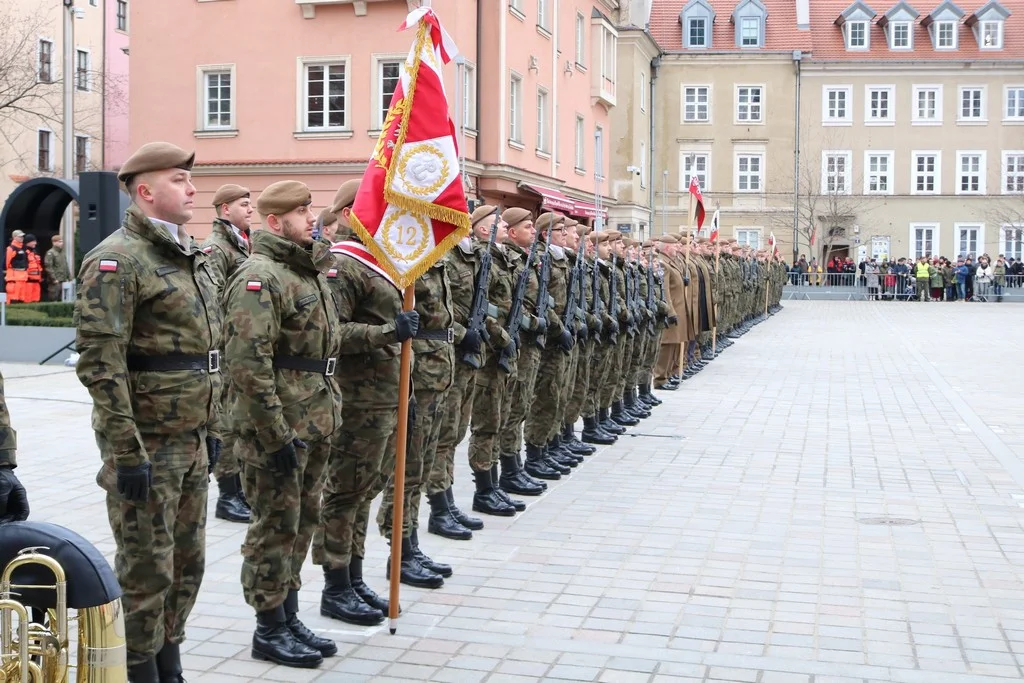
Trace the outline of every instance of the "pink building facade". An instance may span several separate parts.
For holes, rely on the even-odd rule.
[[[128,97],[129,89],[129,0],[104,0],[104,66],[105,94],[103,104],[103,156],[102,165],[104,170],[117,170],[130,154]]]
[[[168,140],[197,152],[194,180],[199,192],[191,232],[203,237],[213,216],[212,194],[222,183],[240,183],[257,193],[278,179],[298,179],[310,185],[316,208],[326,206],[342,181],[361,176],[377,138],[400,67],[411,45],[413,33],[395,31],[418,0],[301,0],[260,4],[259,12],[240,0],[209,0],[183,3],[136,3],[131,10],[131,149],[152,140]],[[608,167],[610,109],[616,105],[615,0],[436,0],[432,5],[460,49],[461,56],[445,70],[446,91],[460,137],[468,195],[472,201],[555,210],[587,220],[594,217],[596,130],[602,131],[604,168]]]

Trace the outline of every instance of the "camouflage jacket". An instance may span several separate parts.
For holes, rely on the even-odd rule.
[[[147,219],[137,206],[128,208],[122,226],[84,257],[80,273],[74,319],[77,329],[76,346],[80,356],[75,371],[93,399],[92,427],[111,446],[108,455],[117,465],[136,466],[149,459],[139,434],[164,435],[166,466],[183,466],[191,463],[195,452],[174,446],[195,442],[194,432],[214,423],[221,382],[221,373],[202,370],[152,371],[128,371],[128,356],[157,357],[169,354],[207,355],[218,346],[222,329],[222,314],[217,298],[216,285],[206,259],[193,240],[181,247],[167,229]]]
[[[448,252],[444,259],[451,288],[454,323],[454,341],[457,346],[464,338],[471,313],[476,290],[476,281],[479,272],[481,251],[487,248],[487,243],[464,239]],[[489,313],[484,320],[486,335],[482,341],[490,341],[495,348],[501,348],[507,344],[507,338],[496,319]],[[488,296],[488,306],[492,314],[501,310],[499,303],[491,302],[489,292],[485,291]],[[489,281],[495,277],[495,258],[492,254],[492,263]],[[504,306],[506,315],[510,302],[505,302]],[[456,351],[457,359],[463,355],[461,351]],[[477,354],[477,362],[482,362]]]
[[[564,329],[562,321],[568,297],[568,288],[571,264],[564,248],[553,245],[547,246],[551,253],[551,265],[548,286],[548,292],[554,301],[551,310],[558,321],[557,331],[549,322],[548,339],[556,339],[560,336]]]
[[[425,339],[421,337],[431,333],[443,333],[452,328],[454,321],[452,310],[452,290],[444,260],[437,262],[415,281],[415,309],[420,315],[419,333],[412,343],[414,362],[412,373],[413,388],[417,391],[429,391],[442,392],[447,390],[453,382],[454,364],[454,345],[446,339]]]
[[[236,236],[233,227],[229,222],[217,218],[213,220],[212,232],[201,245],[202,251],[206,254],[217,283],[219,295],[223,295],[224,287],[239,266],[248,258],[250,251],[250,244]]]
[[[384,275],[351,256],[341,253],[334,253],[334,267],[327,271],[327,280],[334,294],[339,318],[338,331],[341,349],[337,376],[347,400],[369,407],[393,409],[398,403],[401,346],[396,339],[395,320],[402,309],[402,294]]]
[[[336,304],[323,273],[334,264],[327,242],[316,241],[309,250],[264,229],[253,233],[251,255],[227,283],[224,298],[226,315],[224,357],[229,381],[225,406],[235,418],[240,435],[255,440],[265,453],[273,453],[296,437],[307,441],[326,439],[340,427],[342,392],[335,377],[311,371],[275,367],[274,357],[295,357],[314,360],[336,358],[340,352],[339,320]]]
[[[55,247],[51,247],[44,256],[44,267],[48,283],[57,284],[70,280],[70,277],[65,254],[62,248]]]
[[[0,375],[0,466],[9,466],[12,468],[16,467],[16,432],[11,426],[10,416],[5,401],[2,375]]]
[[[626,331],[626,323],[630,314],[626,300],[626,278],[628,273],[626,263],[624,258],[616,258],[616,265],[617,270],[616,279],[616,290],[612,295],[616,296],[618,300],[617,306],[618,310],[618,319],[621,333]]]
[[[610,261],[598,260],[597,277],[599,277],[599,295],[603,303],[602,308],[602,324],[604,332],[607,335],[614,321],[611,316],[611,274],[612,266]]]

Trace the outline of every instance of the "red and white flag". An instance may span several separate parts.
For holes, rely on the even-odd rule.
[[[696,174],[691,176],[691,181],[689,187],[689,191],[696,201],[696,220],[699,231],[702,226],[706,215],[703,203],[703,199],[698,179]]]
[[[813,226],[809,241],[810,246],[814,246],[816,239],[816,226]]]
[[[404,65],[379,137],[352,207],[351,223],[379,265],[401,289],[405,289],[470,231],[470,218],[460,169],[454,125],[450,117],[442,76],[443,67],[457,54],[457,49],[431,7],[421,7],[409,13],[398,31],[416,27],[416,38]]]
[[[773,232],[770,232],[768,244],[771,249],[771,255],[775,257],[779,253],[776,239]]]
[[[717,208],[713,215],[711,223],[710,238],[711,242],[717,242],[719,235],[719,226],[720,212]]]

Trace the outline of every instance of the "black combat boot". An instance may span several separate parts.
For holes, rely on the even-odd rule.
[[[552,443],[559,457],[567,464],[571,467],[574,467],[586,460],[583,456],[572,451],[564,440],[559,431],[552,439]]]
[[[516,511],[514,507],[503,500],[495,490],[491,476],[491,469],[482,472],[474,471],[473,474],[476,486],[476,492],[473,499],[472,508],[475,511],[498,516],[514,516]]]
[[[554,438],[545,446],[546,462],[553,469],[564,475],[570,474],[572,468],[577,466],[578,464],[574,458],[569,459],[566,454],[562,452]]]
[[[436,589],[442,587],[445,579],[440,575],[426,568],[416,559],[410,538],[402,538],[400,582],[404,584],[423,588]],[[390,556],[387,561],[386,578],[390,581],[391,563]]]
[[[516,512],[523,512],[527,507],[523,501],[511,498],[507,492],[500,487],[500,477],[497,464],[490,469],[493,489],[498,497],[507,504],[512,505]]]
[[[155,658],[151,657],[141,663],[131,665],[127,667],[127,675],[129,683],[161,683],[161,679]]]
[[[428,532],[436,535],[455,540],[472,540],[472,531],[462,525],[455,519],[449,506],[445,490],[427,495],[431,511],[428,523]]]
[[[386,616],[389,614],[389,601],[375,593],[365,582],[363,578],[363,558],[352,554],[350,562],[349,571],[350,582],[353,589],[358,596],[368,605],[379,610]],[[399,605],[399,613],[401,613],[401,609]]]
[[[544,492],[545,488],[531,479],[527,479],[515,455],[504,455],[500,456],[501,473],[498,483],[501,489],[512,494],[534,496],[539,496]]]
[[[601,408],[599,412],[600,420],[599,424],[600,428],[607,432],[617,436],[625,433],[626,429],[611,418],[610,413],[608,408]]]
[[[371,626],[383,623],[386,614],[376,607],[369,604],[357,593],[352,585],[350,567],[342,567],[335,569],[325,570],[325,586],[322,592],[320,610],[321,615],[330,618],[361,626]]]
[[[651,415],[650,411],[636,403],[635,398],[628,389],[622,396],[622,408],[624,413],[630,415],[639,420],[647,418]]]
[[[217,479],[219,494],[215,511],[215,517],[221,519],[232,522],[247,523],[251,520],[251,510],[242,496],[239,477],[232,475]]]
[[[436,561],[425,555],[419,546],[418,535],[418,529],[414,527],[411,533],[410,541],[414,557],[418,560],[423,567],[445,578],[452,576],[453,572],[453,568],[449,565]]]
[[[284,604],[284,608],[287,625],[296,639],[319,652],[323,658],[331,657],[337,654],[338,649],[336,643],[329,639],[318,636],[302,623],[297,616],[298,610],[298,590],[293,589],[289,592]]]
[[[584,456],[591,455],[596,452],[596,448],[584,443],[577,438],[575,433],[574,424],[563,424],[562,437],[563,444],[567,446],[573,453]]]
[[[463,526],[473,531],[484,529],[484,522],[478,518],[466,514],[457,507],[454,500],[453,488],[450,486],[445,492],[449,507],[455,520]]]
[[[524,483],[539,486],[545,491],[546,491],[548,487],[545,481],[535,478],[527,472],[524,466],[524,460],[521,454],[517,452],[514,457],[519,468],[519,476]]]
[[[584,417],[584,428],[582,432],[582,440],[587,443],[602,445],[612,445],[617,439],[617,437],[600,429],[595,415],[590,417]]]
[[[650,381],[641,387],[641,394],[650,407],[655,407],[661,405],[662,401],[655,396],[652,391],[652,384]]]
[[[180,645],[170,642],[166,642],[156,656],[155,660],[158,672],[160,683],[185,683],[180,655]]]
[[[276,608],[256,613],[257,625],[253,638],[251,655],[254,659],[297,668],[316,668],[322,663],[323,658],[320,652],[297,639],[287,624],[283,604]]]
[[[638,424],[640,420],[624,411],[622,402],[621,400],[613,403],[612,407],[611,418],[613,421],[621,426],[634,426]]]
[[[532,476],[540,479],[553,480],[557,480],[561,478],[561,474],[559,470],[553,469],[547,462],[546,456],[543,448],[526,443],[525,447],[526,453],[526,461],[524,464],[525,471]]]

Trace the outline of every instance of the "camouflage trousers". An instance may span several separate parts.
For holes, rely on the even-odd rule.
[[[500,448],[501,454],[509,455],[518,454],[522,449],[522,428],[527,416],[527,411],[535,396],[535,385],[543,351],[531,338],[523,338],[524,346],[520,353],[517,372],[506,395],[505,419],[501,427]]]
[[[214,468],[213,473],[214,479],[218,481],[225,478],[232,477],[240,473],[240,467],[238,457],[236,444],[238,437],[232,433],[226,433],[221,436],[222,447],[219,459]]]
[[[587,370],[589,374],[588,379],[588,385],[584,397],[581,410],[582,416],[586,418],[594,417],[602,406],[600,400],[600,390],[606,370],[606,366],[610,357],[609,351],[615,349],[602,340],[592,340],[587,343],[590,347],[588,353],[589,358]]]
[[[205,532],[207,512],[208,473],[205,435],[194,432],[171,444],[167,435],[141,434],[142,442],[149,454],[152,470],[152,484],[145,502],[126,502],[117,491],[117,477],[112,448],[99,433],[95,437],[104,462],[96,481],[105,491],[108,517],[116,547],[114,566],[122,594],[129,665],[141,663],[156,654],[166,642],[179,643],[185,641],[185,625],[195,603],[205,571]]]
[[[573,351],[573,360],[568,381],[569,396],[566,405],[562,421],[567,424],[574,424],[579,418],[589,389],[591,370],[591,361],[594,342],[589,338],[584,341],[578,341]]]
[[[540,446],[548,443],[555,435],[560,427],[559,405],[562,404],[563,381],[569,356],[559,348],[550,346],[542,352],[533,394],[525,399],[528,409],[523,432],[526,443]]]
[[[241,580],[244,600],[258,612],[272,609],[283,603],[289,591],[301,588],[301,570],[310,548],[311,541],[320,519],[320,505],[326,467],[329,459],[335,457],[330,439],[307,442],[307,448],[297,448],[298,468],[287,476],[270,467],[269,456],[257,442],[241,437],[236,443],[242,466],[242,486],[252,512],[242,550]]]
[[[476,373],[474,379],[468,460],[473,471],[487,471],[499,460],[499,437],[508,406],[507,394],[510,388],[510,376],[498,367],[496,358],[490,358]]]
[[[426,476],[432,468],[437,448],[437,444],[442,422],[442,409],[448,395],[448,391],[415,391],[416,414],[411,426],[407,442],[403,498],[403,538],[409,538],[414,528],[418,528],[418,516],[421,490],[425,483]],[[390,540],[393,520],[395,454],[393,450],[382,466],[380,476],[384,484],[383,488],[384,496],[377,515],[377,522],[381,535]]]
[[[428,495],[445,491],[454,484],[454,462],[455,450],[465,437],[469,428],[474,398],[474,380],[476,369],[457,360],[455,366],[453,383],[447,394],[442,411],[441,426],[434,461],[427,478],[426,490]]]
[[[367,497],[379,480],[383,460],[389,448],[393,451],[397,420],[397,407],[377,407],[354,401],[345,401],[342,410],[343,425],[334,436],[331,457],[328,463],[320,519],[313,540],[312,554],[314,563],[330,570],[349,566],[353,554],[363,558],[370,506],[375,495]]]
[[[653,381],[653,378],[655,365],[659,356],[660,346],[660,342],[663,330],[659,326],[653,336],[649,337],[644,353],[644,359],[641,367],[640,382],[643,386]]]
[[[634,362],[636,358],[636,347],[641,335],[630,336],[626,333],[624,340],[622,351],[622,356],[619,367],[619,371],[615,378],[614,386],[612,392],[612,402],[620,400],[631,377]]]

